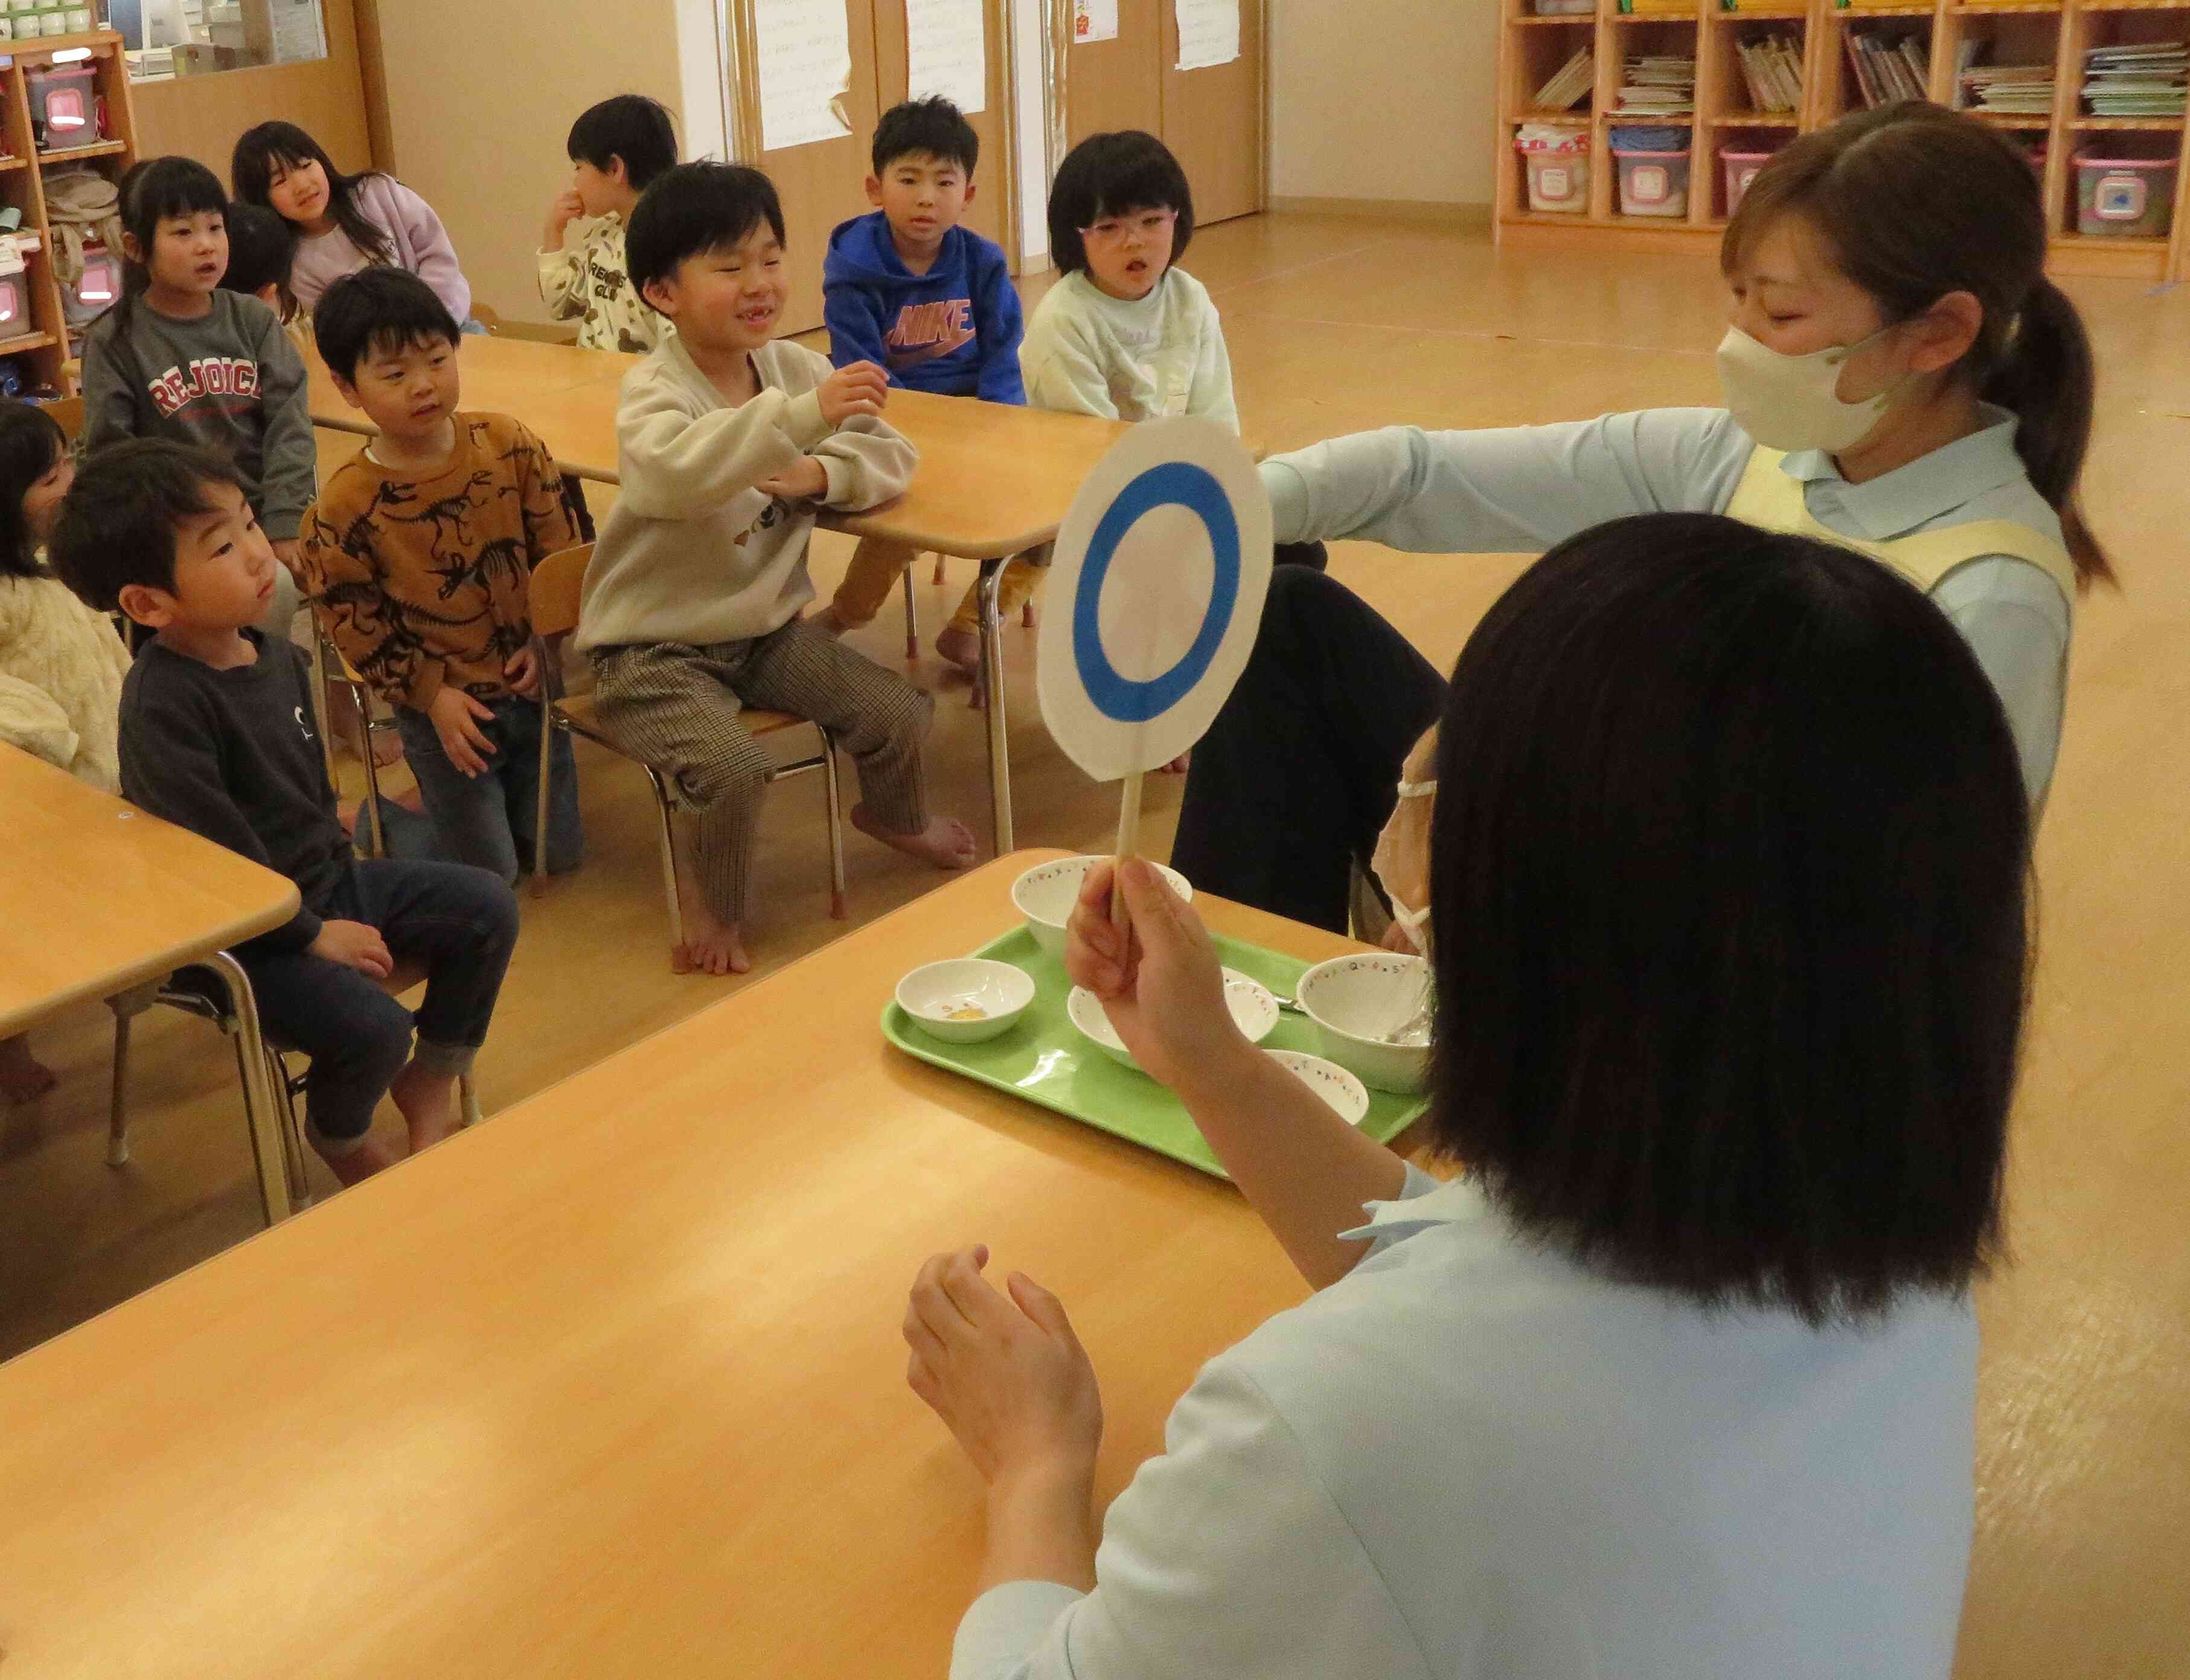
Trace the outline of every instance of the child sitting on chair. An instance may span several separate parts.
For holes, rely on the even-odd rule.
[[[402,270],[380,265],[338,281],[323,293],[313,321],[318,348],[343,397],[379,427],[379,435],[329,480],[304,519],[297,571],[308,600],[349,664],[392,707],[442,855],[492,871],[512,885],[536,857],[543,667],[530,618],[528,582],[538,561],[580,541],[556,466],[544,444],[515,418],[459,410],[458,325],[426,282]],[[582,848],[575,771],[569,737],[558,735],[552,747],[546,866],[552,874],[576,869]]]
[[[454,863],[356,860],[339,821],[312,714],[309,661],[292,644],[254,628],[272,598],[278,563],[249,506],[237,470],[218,454],[163,439],[117,443],[88,460],[60,509],[49,546],[54,570],[92,608],[121,611],[156,633],[129,671],[120,701],[119,754],[122,793],[136,804],[289,877],[303,901],[292,920],[236,947],[269,1039],[309,1054],[307,1135],[342,1183],[355,1183],[401,1155],[369,1134],[380,1096],[391,1095],[407,1123],[411,1154],[441,1139],[456,1124],[456,1087],[483,1041],[518,931],[514,897],[489,872]],[[400,967],[423,968],[428,989],[416,1016],[381,988]]]
[[[818,506],[860,510],[887,502],[907,485],[916,458],[911,445],[878,418],[888,393],[883,371],[867,363],[837,371],[819,354],[771,337],[786,297],[782,208],[768,178],[747,167],[696,162],[670,169],[649,189],[632,214],[627,242],[631,277],[644,298],[678,329],[624,380],[617,422],[621,488],[584,581],[576,640],[596,666],[598,721],[623,750],[669,774],[698,817],[698,891],[680,961],[716,974],[750,969],[743,934],[754,834],[770,758],[738,720],[746,706],[791,712],[826,729],[854,758],[864,801],[851,814],[861,831],[909,854],[952,870],[973,860],[974,839],[963,824],[928,812],[921,760],[933,700],[799,618],[814,593],[805,559]]]

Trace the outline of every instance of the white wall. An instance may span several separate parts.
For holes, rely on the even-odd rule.
[[[1359,198],[1486,205],[1493,200],[1498,0],[1271,0],[1272,193],[1279,198]]]
[[[1012,8],[1018,132],[1017,173],[1020,184],[1021,236],[1024,270],[1030,274],[1048,266],[1048,238],[1047,224],[1047,171],[1045,24],[1047,0],[1007,0]]]

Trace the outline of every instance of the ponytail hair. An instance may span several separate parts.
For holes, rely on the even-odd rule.
[[[1756,175],[1728,224],[1721,249],[1722,267],[1730,272],[1782,215],[1799,215],[1826,244],[1841,273],[1875,299],[1889,324],[1918,316],[1950,292],[1968,292],[1981,304],[1983,322],[1958,371],[1981,398],[2017,416],[2017,449],[2034,486],[2059,516],[2065,545],[2083,587],[2117,581],[2108,557],[2086,525],[2078,501],[2079,480],[2089,443],[2094,405],[2095,364],[2076,307],[2045,275],[2045,223],[2039,184],[2027,156],[2006,136],[1966,115],[1913,100],[1855,114],[1793,141]]]
[[[357,201],[358,187],[379,172],[342,173],[312,135],[296,125],[283,122],[266,122],[248,129],[238,139],[231,156],[231,179],[236,199],[247,203],[270,207],[271,179],[277,169],[284,173],[313,162],[320,165],[328,186],[329,203],[326,213],[372,265],[394,264],[394,247],[388,231],[372,220]]]

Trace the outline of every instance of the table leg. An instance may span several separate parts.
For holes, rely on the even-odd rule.
[[[202,961],[221,975],[230,991],[232,1007],[239,1024],[239,1047],[247,1122],[253,1149],[264,1211],[269,1227],[288,1217],[292,1211],[280,1123],[267,1082],[267,1060],[252,989],[247,973],[229,953],[217,951]]]
[[[992,831],[996,856],[1005,855],[1015,848],[1003,654],[999,609],[999,593],[1005,561],[1001,559],[983,561],[979,583],[979,628],[991,788]]]

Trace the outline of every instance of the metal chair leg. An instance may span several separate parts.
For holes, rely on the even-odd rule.
[[[384,859],[389,854],[382,822],[377,766],[373,749],[373,725],[371,691],[362,684],[349,684],[360,723],[360,746],[366,789],[366,812],[371,838],[368,856]]]
[[[656,795],[659,825],[661,856],[672,942],[672,965],[685,960],[686,945],[678,890],[672,821],[673,804],[664,777],[653,766],[642,763]]]
[[[288,1217],[292,1210],[282,1165],[284,1155],[272,1094],[267,1087],[264,1042],[261,1034],[254,996],[248,977],[230,954],[218,951],[205,960],[205,965],[221,977],[229,990],[230,1012],[237,1021],[247,1115],[264,1212],[269,1226]]]
[[[551,685],[543,663],[541,677],[541,733],[531,895],[536,898],[546,895],[548,879],[548,833],[550,803],[550,781],[556,724]]]
[[[979,627],[984,678],[979,686],[987,690],[985,716],[991,785],[992,832],[996,855],[1002,856],[1014,849],[1014,840],[1002,644],[1000,632],[998,602],[1003,561],[984,561],[979,582]]]
[[[280,1050],[269,1044],[264,1047],[265,1070],[269,1088],[274,1093],[280,1112],[282,1149],[292,1202],[299,1209],[309,1205],[311,1199],[305,1161],[306,1145],[289,1070]],[[240,1033],[235,1040],[240,1064],[244,1053]]]
[[[839,766],[837,747],[830,731],[816,725],[821,743],[831,871],[831,917],[839,921],[849,919]]]
[[[117,1008],[112,1059],[109,1144],[106,1160],[111,1166],[120,1167],[130,1161],[127,1115],[128,1062],[133,1015]]]
[[[908,565],[901,576],[905,616],[905,656],[908,664],[916,665],[919,658],[919,635],[918,612],[912,565]]]

